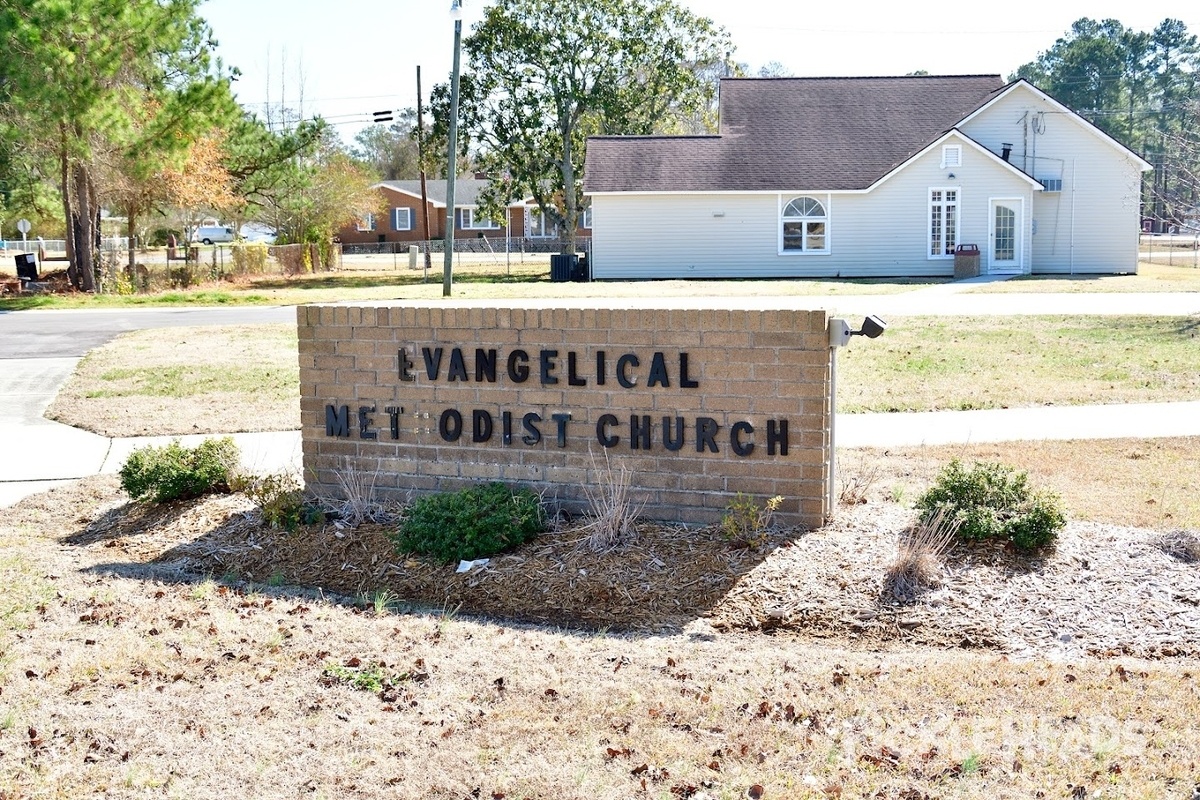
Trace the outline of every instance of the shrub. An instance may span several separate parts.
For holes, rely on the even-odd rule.
[[[259,275],[265,273],[268,255],[268,249],[266,243],[241,243],[232,245],[230,250],[236,274],[241,275]]]
[[[445,562],[474,559],[488,556],[517,546],[532,539],[545,528],[545,518],[538,496],[527,489],[513,490],[501,483],[490,483],[451,493],[441,493],[420,498],[413,503],[393,539],[398,551],[428,555]]]
[[[119,471],[122,488],[135,500],[146,498],[159,503],[177,499],[188,499],[211,493],[228,491],[230,478],[239,461],[239,450],[231,437],[225,437],[218,439],[208,439],[195,448],[184,447],[176,440],[163,447],[150,446],[134,450]]]
[[[728,539],[741,542],[752,548],[756,548],[765,543],[766,535],[775,513],[783,502],[783,496],[776,496],[767,500],[761,507],[753,497],[738,492],[735,498],[728,503],[720,525],[721,532]]]
[[[970,469],[965,469],[957,458],[944,467],[934,485],[917,500],[916,507],[921,513],[921,523],[928,523],[940,509],[958,526],[958,538],[969,540],[999,539],[1011,542],[1017,549],[1029,551],[1052,543],[1065,524],[1066,518],[1058,496],[1049,493],[1035,492],[1029,487],[1026,473],[998,463],[975,462]]]
[[[274,527],[294,532],[301,524],[319,520],[323,515],[320,510],[306,504],[302,485],[298,476],[290,471],[263,475],[238,476],[231,483],[231,489],[244,494],[257,506],[265,522]]]

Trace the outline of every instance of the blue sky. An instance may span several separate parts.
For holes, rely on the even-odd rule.
[[[791,0],[682,0],[683,5],[727,28],[736,47],[734,58],[754,69],[775,60],[798,76],[896,75],[923,69],[935,74],[1008,74],[1049,46],[1079,17],[1115,18],[1128,27],[1149,31],[1165,17],[1181,18],[1192,32],[1200,35],[1200,4],[1150,1],[1134,4],[1112,0],[1012,0],[1006,3],[967,4],[942,0],[921,3],[799,2]],[[249,106],[282,99],[308,116],[319,113],[335,124],[348,142],[376,110],[416,106],[416,67],[421,64],[423,90],[427,102],[430,86],[446,80],[451,68],[453,33],[448,0],[352,0],[334,3],[311,0],[206,0],[199,11],[211,24],[224,62],[243,71],[236,88],[240,102]],[[466,31],[487,3],[466,0]]]

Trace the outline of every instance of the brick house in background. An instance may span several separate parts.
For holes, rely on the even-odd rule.
[[[387,212],[381,217],[373,215],[343,227],[338,234],[342,243],[351,244],[419,242],[425,240],[424,218],[429,215],[429,239],[445,238],[447,180],[426,180],[426,204],[422,208],[420,180],[395,180],[378,183],[373,187],[384,196]],[[489,182],[483,178],[458,178],[455,182],[455,239],[482,238],[503,240],[508,237],[537,240],[557,240],[557,227],[546,223],[532,199],[512,202],[507,209],[507,225],[502,225],[478,215],[477,198]],[[590,236],[590,210],[584,216],[578,232],[578,236]]]

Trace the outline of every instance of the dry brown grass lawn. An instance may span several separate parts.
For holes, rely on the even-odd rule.
[[[978,460],[1008,464],[1029,472],[1031,484],[1060,494],[1072,518],[1112,524],[1162,529],[1183,528],[1200,530],[1200,437],[1171,439],[1127,439],[1025,442],[882,449],[867,448],[840,451],[838,463],[842,481],[865,480],[871,485],[867,495],[872,500],[894,499],[909,503],[930,486],[944,464],[956,457],[966,463]]]
[[[1200,292],[1200,269],[1193,264],[1194,251],[1188,250],[1174,265],[1140,261],[1137,275],[1111,275],[1045,276],[1023,277],[995,283],[990,283],[971,289],[971,293],[1078,292],[1128,292],[1132,293],[1149,292]]]
[[[87,354],[46,412],[46,417],[109,436],[173,435],[295,429],[299,427],[299,374],[295,327],[286,325],[153,329],[128,333]]]
[[[697,615],[688,586],[670,585],[684,606],[677,632],[590,633],[477,619],[449,608],[420,611],[378,594],[359,601],[309,590],[190,577],[178,571],[185,552],[223,525],[243,526],[241,551],[264,548],[286,557],[266,530],[254,534],[234,497],[148,512],[125,504],[108,478],[28,499],[0,519],[0,699],[0,786],[6,798],[46,797],[605,798],[982,798],[1012,797],[1187,798],[1200,773],[1195,741],[1200,702],[1194,659],[1014,659],[993,651],[951,651],[836,637],[821,644],[786,632],[718,632]],[[789,546],[767,553],[723,603],[733,603],[761,570],[832,590],[847,541],[868,545],[867,516],[834,532],[818,570],[804,572],[815,551]],[[342,531],[340,560],[358,547],[356,531]],[[963,590],[988,569],[967,569]],[[369,566],[363,557],[330,570]],[[820,547],[821,532],[798,540]]]

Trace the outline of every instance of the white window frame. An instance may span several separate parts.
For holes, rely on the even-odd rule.
[[[962,192],[960,186],[934,186],[928,188],[926,221],[927,225],[926,246],[927,260],[938,260],[953,259],[954,249],[961,240],[962,209]],[[939,220],[942,227],[942,252],[935,254],[933,250],[934,240],[934,207],[942,209],[942,214]],[[953,240],[948,242],[949,252],[945,252],[948,237],[945,236],[946,219],[945,208],[953,207],[954,228]],[[955,192],[955,200],[947,200],[945,196],[947,192]],[[943,195],[937,200],[933,199],[936,191]]]
[[[779,196],[777,243],[779,256],[826,256],[831,254],[831,216],[831,194],[799,193]],[[784,212],[794,202],[806,198],[811,199],[821,206],[825,214],[800,217],[785,217]],[[803,247],[799,249],[785,249],[785,229],[787,222],[803,221],[804,225],[802,236]],[[823,231],[824,243],[822,248],[807,247],[810,235],[807,229],[808,223],[820,223],[824,225]]]
[[[461,230],[498,230],[502,228],[500,224],[486,218],[480,219],[476,219],[477,206],[465,206],[457,208],[458,222],[458,228]]]
[[[411,231],[413,228],[413,216],[412,209],[407,207],[393,207],[391,213],[392,229],[395,231]],[[405,218],[404,224],[400,224],[401,211]]]
[[[590,230],[592,227],[592,209],[590,206],[584,210],[581,216],[581,220],[580,225],[582,228]]]
[[[360,232],[368,232],[376,230],[376,226],[375,215],[372,213],[368,213],[362,217],[361,217],[356,220],[356,230]]]
[[[550,222],[542,213],[538,205],[526,206],[526,234],[527,238],[545,239],[558,238],[559,234],[556,224]]]
[[[962,145],[957,144],[949,145],[951,144],[943,145],[942,152],[942,159],[940,167],[943,169],[952,168],[958,168],[962,166]]]

